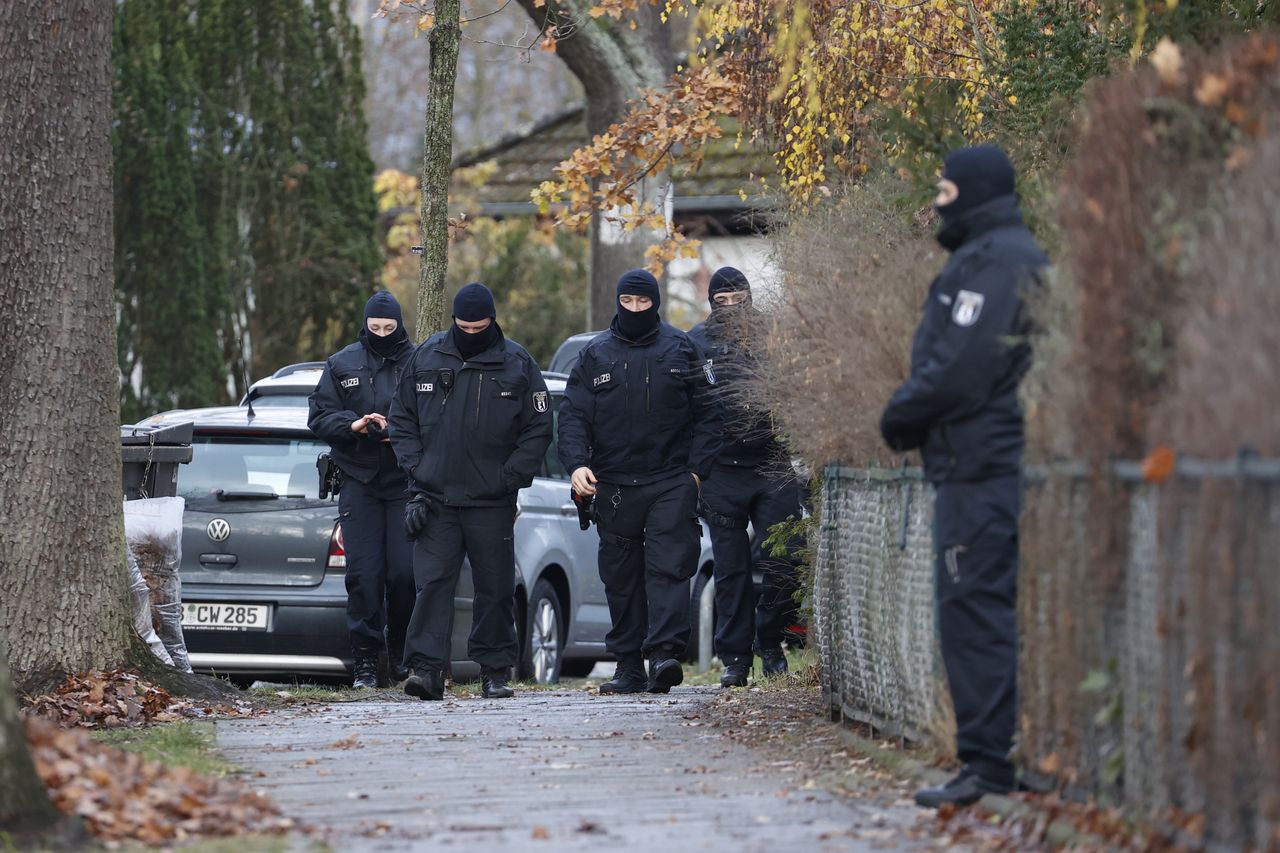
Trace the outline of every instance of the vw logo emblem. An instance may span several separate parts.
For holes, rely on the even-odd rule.
[[[215,542],[223,542],[230,536],[231,530],[229,523],[225,519],[217,518],[209,522],[207,529],[207,533],[210,539]]]

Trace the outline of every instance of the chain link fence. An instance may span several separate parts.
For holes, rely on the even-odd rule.
[[[1143,482],[1139,465],[1118,464],[1106,478],[1067,468],[1029,471],[1022,526],[1019,604],[1021,659],[1018,761],[1024,768],[1172,822],[1217,848],[1280,849],[1280,460],[1246,459],[1230,463],[1180,462],[1173,476],[1160,485]],[[831,468],[824,475],[815,569],[814,628],[832,715],[871,723],[883,732],[950,748],[952,725],[937,645],[933,599],[932,494],[917,472]]]

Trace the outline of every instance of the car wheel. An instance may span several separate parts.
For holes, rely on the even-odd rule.
[[[559,598],[552,584],[544,578],[536,583],[530,596],[526,620],[525,643],[525,653],[521,668],[523,677],[540,684],[556,683],[560,677],[566,633],[564,616]]]
[[[686,662],[696,663],[699,657],[701,632],[701,625],[702,603],[704,598],[711,597],[713,620],[712,626],[714,631],[714,586],[712,571],[699,571],[691,587],[690,616],[689,615],[690,631],[689,640],[686,647]]]

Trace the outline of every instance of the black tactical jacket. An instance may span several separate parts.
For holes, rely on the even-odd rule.
[[[721,401],[725,425],[724,441],[717,460],[718,464],[754,468],[773,464],[779,461],[780,448],[774,437],[774,424],[770,413],[746,402],[741,384],[747,380],[745,357],[723,324],[716,321],[713,317],[689,330],[689,336],[712,362],[716,381],[713,394]]]
[[[881,419],[881,433],[894,450],[921,449],[926,475],[932,482],[973,480],[1019,472],[1024,448],[1024,424],[1016,390],[1030,363],[1030,324],[1023,299],[1029,288],[1037,287],[1048,259],[1024,225],[1015,195],[1008,195],[979,206],[967,215],[965,237],[931,286],[913,342],[911,376],[892,397]]]
[[[540,469],[552,437],[553,423],[546,386],[538,365],[520,345],[501,336],[495,345],[467,362],[462,358],[448,330],[435,335],[416,348],[403,373],[389,420],[393,446],[401,467],[411,475],[410,489],[451,506],[495,506],[513,503],[519,490],[531,484]]]
[[[709,392],[714,378],[711,365],[685,333],[663,322],[638,341],[628,340],[617,331],[616,322],[586,345],[570,376],[559,412],[558,454],[568,472],[587,465],[601,482],[619,485],[650,484],[684,471],[708,478],[720,448],[723,424],[720,405]]]
[[[317,387],[310,397],[308,425],[312,432],[329,444],[331,457],[345,475],[385,491],[390,495],[405,493],[405,481],[390,445],[381,440],[385,437],[353,433],[351,423],[370,413],[388,415],[403,366],[413,351],[412,343],[406,338],[389,358],[383,359],[364,345],[367,331],[361,333],[361,339],[329,357]]]

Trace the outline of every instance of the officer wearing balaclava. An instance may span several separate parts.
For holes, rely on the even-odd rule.
[[[708,289],[710,316],[688,333],[712,361],[716,380],[713,394],[722,401],[725,418],[725,440],[715,463],[714,474],[703,488],[703,517],[708,523],[713,547],[716,614],[714,649],[724,666],[721,683],[724,687],[746,687],[754,651],[760,655],[763,675],[774,676],[787,672],[787,661],[782,646],[784,634],[795,614],[793,594],[798,586],[797,549],[791,547],[789,557],[777,557],[758,546],[774,525],[802,515],[802,490],[782,446],[776,441],[772,416],[751,402],[744,386],[752,374],[760,320],[752,304],[750,284],[742,272],[732,267],[722,267],[712,275]],[[758,603],[752,574],[758,566],[764,579]],[[748,535],[748,524],[753,525],[755,544]]]
[[[505,337],[498,323],[492,293],[481,283],[464,286],[453,300],[453,324],[421,344],[410,357],[392,404],[389,422],[395,453],[414,493],[404,512],[405,531],[413,541],[413,569],[418,592],[405,642],[404,665],[412,671],[404,686],[406,694],[426,700],[443,699],[445,673],[450,662],[455,590],[464,558],[469,558],[474,588],[473,623],[468,642],[468,658],[481,666],[482,694],[488,698],[511,698],[510,677],[518,655],[514,606],[515,583],[514,528],[517,495],[540,470],[553,430],[547,389],[538,365],[519,344]]]
[[[614,677],[600,686],[601,693],[666,693],[684,680],[680,663],[689,635],[689,581],[695,573],[700,549],[699,490],[711,474],[721,441],[722,421],[719,404],[709,392],[716,379],[712,367],[687,335],[662,321],[658,312],[661,302],[657,280],[645,270],[631,270],[617,284],[617,313],[609,328],[587,344],[571,374],[559,412],[558,454],[578,495],[592,496],[599,541],[598,561],[612,620],[605,647],[618,660]]]
[[[957,751],[964,769],[946,785],[916,792],[921,806],[968,805],[986,793],[1011,791],[1015,780],[1009,755],[1015,731],[1017,655],[1016,586],[1024,424],[1016,390],[1031,361],[1024,297],[1039,281],[1048,260],[1024,224],[1015,192],[1014,168],[1003,150],[985,145],[954,150],[946,159],[935,206],[942,222],[937,239],[952,254],[930,290],[912,348],[911,376],[890,399],[880,422],[883,437],[894,451],[921,450],[926,476],[935,486],[936,593],[941,646],[957,720]]]
[[[330,457],[345,476],[338,501],[346,556],[347,621],[354,658],[354,688],[376,688],[379,655],[385,645],[394,677],[401,679],[404,636],[415,594],[410,549],[406,540],[387,531],[398,531],[408,498],[405,479],[387,437],[387,416],[404,364],[414,349],[403,326],[401,307],[391,293],[382,290],[368,299],[359,340],[328,358],[320,380],[309,400],[309,428],[330,445]]]

